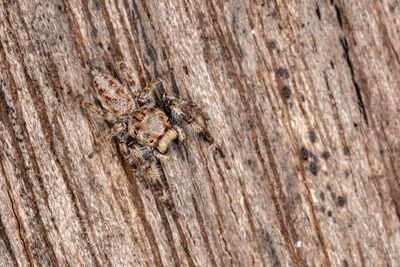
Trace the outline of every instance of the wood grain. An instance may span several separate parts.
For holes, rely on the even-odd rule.
[[[45,1],[0,0],[0,266],[354,266],[397,266],[400,262],[400,41],[400,7],[397,1],[227,1],[217,0],[147,1],[143,0]],[[142,183],[143,178],[128,166],[116,141],[111,142],[92,158],[87,158],[97,141],[109,131],[111,125],[95,114],[81,107],[74,97],[79,94],[95,103],[91,72],[95,69],[110,74],[124,82],[122,73],[115,62],[120,56],[137,77],[137,86],[143,87],[153,79],[173,67],[173,76],[158,87],[157,92],[173,92],[198,103],[203,110],[208,128],[225,153],[225,159],[215,155],[207,144],[193,135],[184,145],[172,148],[171,160],[162,163],[179,216],[173,216]]]

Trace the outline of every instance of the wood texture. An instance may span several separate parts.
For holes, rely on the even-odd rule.
[[[44,1],[0,0],[0,133],[0,266],[285,266],[395,266],[400,264],[400,74],[400,7],[398,1],[303,1],[144,0]],[[114,60],[120,55],[138,77],[138,85],[143,86],[170,68],[174,69],[172,76],[157,89],[177,93],[198,103],[203,109],[209,129],[226,154],[225,160],[215,156],[207,144],[192,135],[184,146],[173,147],[170,161],[162,163],[179,216],[175,217],[154,198],[124,161],[117,143],[113,141],[91,159],[87,157],[97,141],[109,131],[110,125],[95,114],[81,107],[75,97],[78,93],[94,103],[91,70],[98,69],[121,79],[121,72]]]

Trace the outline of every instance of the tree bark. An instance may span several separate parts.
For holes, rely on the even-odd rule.
[[[0,132],[0,266],[296,266],[397,266],[400,262],[400,41],[400,7],[397,1],[224,1],[220,0],[174,1],[101,0],[87,1],[42,1],[0,0]],[[173,146],[170,160],[161,162],[178,216],[174,216],[140,180],[144,179],[129,167],[116,140],[108,143],[92,158],[87,158],[100,138],[110,131],[110,125],[102,118],[82,107],[74,97],[79,94],[95,104],[91,70],[98,69],[124,81],[116,62],[120,56],[138,78],[137,86],[141,87],[173,67],[173,75],[159,86],[156,91],[174,92],[199,104],[203,111],[208,128],[225,153],[225,159],[216,155],[204,141],[192,134],[183,145]]]

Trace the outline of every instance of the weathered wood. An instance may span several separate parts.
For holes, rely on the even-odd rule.
[[[41,266],[52,265],[187,266],[305,266],[394,266],[400,264],[400,108],[400,96],[400,7],[396,1],[225,1],[125,1],[14,1],[0,0],[0,116],[0,201],[0,265]],[[226,153],[226,159],[214,155],[207,144],[192,135],[183,146],[173,148],[170,161],[162,163],[179,216],[175,217],[161,205],[127,165],[116,142],[109,143],[91,159],[87,157],[98,139],[109,131],[110,124],[81,106],[74,98],[78,93],[94,103],[94,91],[91,85],[91,70],[99,69],[121,79],[122,75],[114,60],[119,56],[135,71],[141,86],[173,67],[173,78],[163,82],[159,89],[177,93],[198,103],[203,109],[209,130]]]

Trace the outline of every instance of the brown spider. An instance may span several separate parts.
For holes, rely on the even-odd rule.
[[[93,71],[93,84],[99,100],[105,111],[78,97],[83,106],[105,118],[113,124],[111,131],[105,136],[101,140],[89,157],[100,150],[101,146],[113,137],[119,135],[120,139],[124,144],[122,148],[128,159],[131,166],[135,168],[140,167],[143,171],[153,191],[161,201],[171,209],[173,205],[168,186],[161,170],[159,159],[168,159],[167,153],[170,144],[173,140],[182,143],[186,138],[185,129],[196,133],[203,137],[223,158],[223,153],[203,124],[193,115],[193,110],[201,116],[201,111],[197,104],[172,94],[163,94],[160,106],[150,96],[152,91],[160,81],[164,79],[171,71],[154,80],[142,90],[133,87],[130,73],[122,61],[118,61],[130,89],[125,87],[111,76],[97,71]]]

